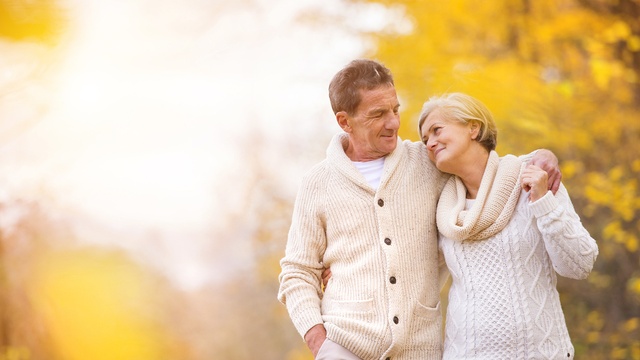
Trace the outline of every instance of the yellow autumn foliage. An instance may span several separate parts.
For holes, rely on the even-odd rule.
[[[145,274],[138,266],[119,255],[92,251],[71,251],[43,255],[38,262],[29,285],[32,304],[37,312],[41,313],[61,359],[76,360],[92,359],[97,360],[154,360],[167,358],[167,342],[162,330],[156,323],[157,300],[152,284]]]

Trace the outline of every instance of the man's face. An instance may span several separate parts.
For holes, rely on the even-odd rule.
[[[346,153],[352,161],[368,161],[377,159],[387,155],[395,150],[400,123],[399,112],[399,104],[395,89],[391,84],[370,90],[360,90],[361,102],[352,116],[346,115],[345,124],[341,124],[342,128],[349,133],[350,143]]]

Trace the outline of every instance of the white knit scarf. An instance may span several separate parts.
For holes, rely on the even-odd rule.
[[[449,238],[457,240],[476,240],[485,239],[496,234],[506,226],[514,210],[521,192],[520,185],[520,172],[523,166],[522,160],[510,154],[501,159],[495,151],[491,151],[481,182],[476,199],[469,210],[465,210],[466,196],[467,191],[461,179],[456,176],[451,177],[445,186],[441,194],[437,209],[437,225],[440,232]]]

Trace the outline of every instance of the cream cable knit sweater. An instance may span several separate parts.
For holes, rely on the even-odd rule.
[[[591,270],[598,253],[597,245],[583,226],[572,205],[566,189],[562,185],[555,196],[550,192],[531,204],[526,192],[522,191],[509,220],[500,231],[482,240],[468,240],[443,234],[456,235],[444,214],[448,213],[450,218],[458,219],[464,210],[458,205],[466,201],[456,196],[455,181],[450,181],[445,188],[438,209],[438,224],[441,234],[439,243],[453,280],[449,294],[444,359],[573,359],[574,351],[566,326],[556,286],[556,272],[562,276],[578,279],[586,278]],[[473,214],[478,209],[495,214],[503,212],[504,204],[488,201],[489,192],[509,193],[521,185],[503,181],[504,177],[496,176],[492,184],[485,184],[485,175],[479,194],[466,214]],[[489,161],[486,171],[496,172],[495,162]],[[516,170],[512,169],[507,177],[517,176]]]
[[[285,256],[281,261],[279,300],[284,303],[297,330],[303,336],[314,325],[324,323],[329,338],[345,347],[364,360],[377,359],[419,360],[442,359],[441,317],[439,298],[437,233],[434,216],[440,191],[447,177],[438,171],[428,159],[424,144],[399,140],[395,151],[386,157],[381,181],[377,191],[372,190],[344,152],[347,136],[343,132],[333,138],[327,151],[327,158],[309,171],[304,177],[295,203]],[[324,294],[321,290],[320,275],[325,265],[331,267],[332,276]]]

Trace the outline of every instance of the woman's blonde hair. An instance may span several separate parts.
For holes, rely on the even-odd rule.
[[[497,143],[497,129],[492,114],[484,104],[478,100],[468,95],[457,92],[430,97],[424,104],[419,117],[419,122],[418,131],[421,132],[421,128],[429,114],[436,110],[440,110],[442,116],[449,121],[456,121],[466,125],[471,122],[475,122],[481,127],[476,141],[480,142],[483,147],[490,151],[495,150]]]

